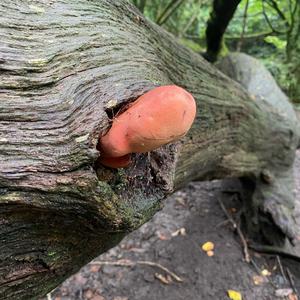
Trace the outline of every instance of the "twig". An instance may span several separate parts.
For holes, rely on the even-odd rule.
[[[254,259],[251,258],[251,261],[250,261],[253,266],[258,274],[260,277],[261,275],[261,271],[260,269],[255,262]],[[276,286],[269,278],[265,277],[264,277],[267,282],[271,284],[274,289],[278,288]]]
[[[249,0],[246,0],[246,1],[243,17],[243,25],[241,34],[240,39],[237,44],[237,51],[240,52],[242,47],[244,37],[246,29],[247,20],[247,16],[249,4]]]
[[[221,222],[216,225],[216,228],[224,226],[228,224],[229,222],[230,224],[230,220],[226,219],[228,220],[225,220]]]
[[[269,5],[269,6],[275,10],[280,18],[284,21],[285,25],[288,29],[289,26],[289,23],[286,17],[282,11],[280,9],[276,1],[272,0],[265,0]]]
[[[297,296],[299,295],[293,279],[293,276],[289,269],[290,268],[286,268],[286,270],[289,280],[291,286],[294,292]]]
[[[168,274],[174,279],[178,282],[183,282],[183,279],[181,278],[173,272],[171,271],[165,267],[158,263],[153,262],[149,261],[130,261],[132,260],[122,259],[124,260],[110,261],[98,261],[92,262],[89,264],[96,265],[111,265],[116,266],[133,267],[137,265],[145,265],[149,266],[156,267],[162,270]]]
[[[269,26],[272,31],[277,34],[286,34],[286,32],[282,32],[274,28],[266,12],[265,7],[265,1],[267,0],[262,0],[262,12],[265,20]]]
[[[281,263],[280,257],[277,255],[276,254],[276,259],[281,273],[286,283],[288,281],[284,272],[283,267]]]
[[[237,224],[232,217],[228,212],[220,198],[218,201],[223,211],[232,225],[234,229],[236,229],[243,246],[244,257],[246,262],[249,263],[250,263],[251,259],[250,258],[247,241],[246,240],[242,232],[240,227]]]
[[[171,0],[164,10],[163,11],[159,16],[156,21],[157,24],[159,25],[163,25],[169,18],[177,9],[183,2],[183,0]]]
[[[259,276],[260,274],[261,276],[261,271],[259,267],[258,267],[256,263],[252,258],[250,261],[252,265],[253,265],[255,269]]]
[[[202,0],[198,0],[197,5],[198,6],[197,9],[195,9],[194,13],[183,29],[181,33],[180,31],[179,37],[184,36],[187,31],[194,22],[198,17],[200,11],[202,7]]]

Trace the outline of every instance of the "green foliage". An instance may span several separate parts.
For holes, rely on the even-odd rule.
[[[283,40],[276,36],[266,36],[264,39],[264,41],[275,46],[276,48],[280,50],[284,50],[286,48],[287,42],[288,41]]]
[[[298,16],[295,9],[298,0],[242,0],[225,34],[225,43],[230,52],[239,50],[250,54],[262,60],[275,77],[280,86],[295,99],[300,99],[300,92],[291,91],[291,86],[297,86],[300,79],[291,76],[291,74],[296,74],[295,67],[295,55],[299,55],[297,60],[300,61],[300,53],[295,53],[294,49],[300,49],[300,39],[299,34],[291,34],[295,28],[299,21],[300,15]],[[185,45],[197,52],[203,52],[205,45],[205,35],[206,25],[212,6],[212,0],[131,0],[135,5],[143,10],[144,15],[152,21],[157,22],[167,30],[176,36]]]

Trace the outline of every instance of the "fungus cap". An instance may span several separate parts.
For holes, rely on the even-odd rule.
[[[101,137],[100,142],[100,149],[103,156],[103,164],[109,166],[104,160],[108,161],[107,157],[114,158],[118,158],[133,153],[144,153],[158,148],[161,146],[177,140],[186,134],[192,125],[196,114],[196,104],[192,95],[182,88],[174,85],[157,87],[141,96],[124,112],[115,118],[111,128],[105,136]]]

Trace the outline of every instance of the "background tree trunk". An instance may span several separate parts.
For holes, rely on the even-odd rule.
[[[34,299],[49,291],[91,259],[118,243],[126,233],[135,229],[148,220],[161,206],[161,200],[169,193],[181,187],[188,181],[230,177],[250,178],[259,188],[253,188],[252,193],[259,193],[259,197],[249,197],[249,210],[259,216],[256,231],[262,226],[261,218],[266,214],[271,225],[275,222],[281,232],[291,238],[296,235],[292,216],[293,202],[290,190],[281,190],[286,182],[290,188],[291,176],[290,170],[299,141],[298,122],[292,109],[283,113],[277,104],[249,94],[240,85],[228,78],[200,57],[177,43],[172,36],[148,21],[131,5],[124,0],[114,1],[59,0],[46,2],[38,0],[29,5],[23,1],[13,0],[0,5],[0,33],[1,37],[0,58],[0,293],[0,299]],[[98,138],[106,132],[110,124],[110,118],[122,106],[154,87],[166,84],[178,84],[196,96],[198,112],[196,120],[188,136],[177,142],[150,153],[134,155],[134,164],[127,169],[109,170],[96,164],[99,154],[96,149]]]
[[[225,47],[224,40],[224,34],[241,0],[213,0],[213,8],[208,21],[206,31],[206,52],[204,56],[207,60],[211,62],[216,62],[217,58],[223,47]]]

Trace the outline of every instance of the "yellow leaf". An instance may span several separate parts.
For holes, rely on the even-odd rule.
[[[242,296],[241,293],[237,292],[239,291],[231,290],[226,291],[228,292],[228,295],[230,299],[235,300],[242,300]]]
[[[262,275],[265,276],[270,276],[271,274],[267,269],[263,269],[261,272]]]
[[[209,241],[205,243],[202,245],[202,250],[206,252],[211,251],[214,249],[214,244],[211,242]]]

